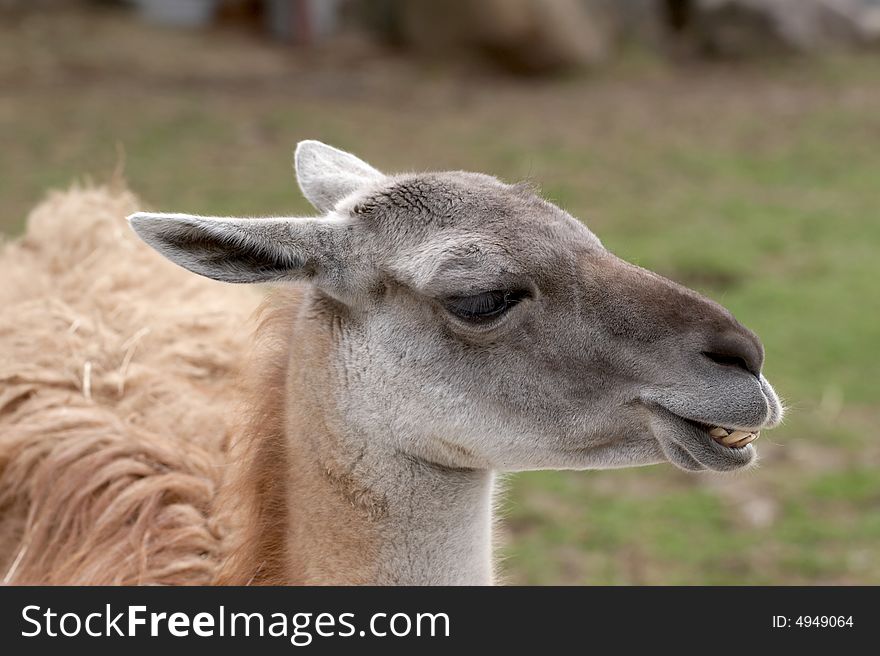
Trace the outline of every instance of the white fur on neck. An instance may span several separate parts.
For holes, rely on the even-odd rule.
[[[401,585],[490,585],[493,581],[492,554],[492,502],[494,475],[487,470],[452,470],[398,456],[402,461],[394,480],[387,480],[397,492],[388,502],[388,514],[384,522],[379,553],[377,583]]]

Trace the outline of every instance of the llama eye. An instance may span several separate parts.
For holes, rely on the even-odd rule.
[[[518,291],[493,290],[470,296],[453,297],[446,300],[445,304],[448,311],[459,318],[473,322],[481,322],[490,320],[500,316],[527,296],[527,292]]]

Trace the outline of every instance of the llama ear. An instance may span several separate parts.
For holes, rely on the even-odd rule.
[[[297,179],[303,194],[310,203],[323,213],[333,209],[339,201],[369,183],[384,178],[383,174],[355,156],[317,141],[307,140],[298,143],[294,157],[294,162]]]
[[[251,283],[282,280],[304,280],[325,277],[335,278],[338,271],[338,257],[344,246],[346,224],[338,220],[307,218],[273,218],[253,219],[208,217],[179,214],[136,213],[128,217],[131,227],[149,245],[173,262],[197,274],[220,281],[238,283]]]

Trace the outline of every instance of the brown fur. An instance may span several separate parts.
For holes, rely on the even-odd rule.
[[[224,477],[230,431],[227,410],[236,393],[235,374],[249,338],[243,326],[260,298],[252,290],[221,285],[168,265],[131,235],[123,217],[138,207],[136,199],[125,190],[75,189],[54,194],[30,215],[26,235],[4,246],[0,262],[0,508],[0,581],[19,584],[202,584],[212,582],[224,554],[228,522],[217,510],[217,494]]]
[[[122,218],[136,209],[137,200],[125,190],[98,188],[55,193],[30,215],[26,235],[6,245],[0,256],[0,304],[0,581],[11,584],[255,584],[369,582],[374,573],[375,523],[381,519],[383,504],[357,486],[343,457],[327,456],[334,444],[328,421],[317,409],[330,390],[318,374],[331,339],[303,315],[302,293],[288,288],[269,295],[261,305],[255,290],[212,282],[170,265],[135,238]],[[256,338],[249,347],[248,319],[258,305]],[[248,363],[246,372],[238,372],[238,362]],[[311,370],[308,386],[301,373]]]
[[[229,460],[234,469],[218,501],[218,508],[235,508],[241,511],[229,520],[233,524],[228,557],[219,572],[217,582],[221,584],[279,584],[287,582],[289,569],[286,554],[288,515],[287,479],[289,468],[284,421],[284,391],[288,364],[286,336],[291,335],[293,310],[299,299],[294,296],[292,303],[282,305],[279,298],[269,297],[258,310],[257,336],[250,360],[257,374],[248,386],[251,394],[241,400],[240,416],[245,418],[233,443]]]

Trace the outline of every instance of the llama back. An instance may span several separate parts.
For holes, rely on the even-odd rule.
[[[0,581],[19,584],[201,584],[213,581],[225,547],[223,522],[216,517],[216,496],[224,475],[237,368],[248,344],[247,320],[260,300],[254,291],[205,280],[169,265],[132,235],[123,217],[138,209],[137,199],[124,189],[78,188],[51,196],[29,216],[26,234],[0,250],[0,467]]]

